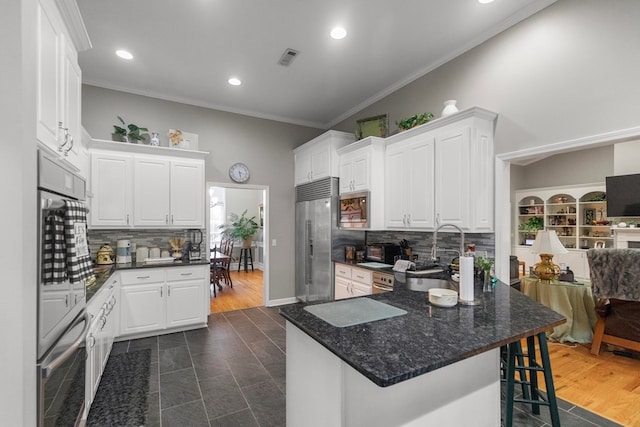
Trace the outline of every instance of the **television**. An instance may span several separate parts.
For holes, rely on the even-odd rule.
[[[607,217],[640,217],[640,174],[633,174],[629,175],[622,175],[606,177],[606,191]]]

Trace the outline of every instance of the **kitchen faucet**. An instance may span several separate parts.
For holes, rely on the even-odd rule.
[[[459,256],[463,256],[464,252],[464,233],[462,229],[455,224],[447,223],[439,224],[434,231],[433,236],[433,241],[431,253],[431,259],[434,263],[438,261],[437,252],[437,239],[438,231],[442,228],[448,226],[452,227],[456,229],[460,232],[460,243]]]

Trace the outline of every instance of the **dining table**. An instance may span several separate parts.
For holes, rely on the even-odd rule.
[[[556,280],[542,280],[535,277],[526,276],[522,278],[521,287],[521,292],[535,300],[561,314],[567,319],[566,323],[557,326],[547,332],[547,336],[551,341],[562,342],[587,343],[592,342],[594,326],[597,320],[595,309],[595,299],[592,293],[590,281],[574,282],[564,282]]]

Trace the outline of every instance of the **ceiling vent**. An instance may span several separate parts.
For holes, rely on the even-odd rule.
[[[297,56],[299,53],[299,51],[289,48],[287,48],[282,55],[279,60],[278,63],[283,66],[289,66]]]

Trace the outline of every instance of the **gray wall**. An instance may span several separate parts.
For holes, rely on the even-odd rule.
[[[632,0],[560,0],[537,14],[455,59],[336,125],[337,130],[353,131],[356,119],[388,112],[392,129],[396,120],[417,112],[430,111],[439,116],[446,99],[457,99],[459,108],[479,106],[499,113],[496,129],[496,154],[637,126],[640,103],[640,85],[636,84],[640,70],[640,2]]]
[[[512,178],[512,186],[513,190],[567,185],[596,183],[604,183],[606,176],[614,175],[614,145],[555,155],[525,166],[511,166]],[[513,175],[517,176],[515,181]]]
[[[83,85],[82,124],[91,136],[98,139],[109,139],[118,114],[126,120],[158,132],[164,139],[169,128],[178,129],[199,135],[199,150],[209,152],[206,161],[206,182],[231,182],[228,176],[228,169],[234,162],[245,162],[251,170],[250,184],[269,186],[269,230],[271,239],[277,239],[277,247],[271,247],[269,278],[271,300],[294,296],[294,202],[293,149],[320,134],[321,130],[234,114],[85,85]]]

